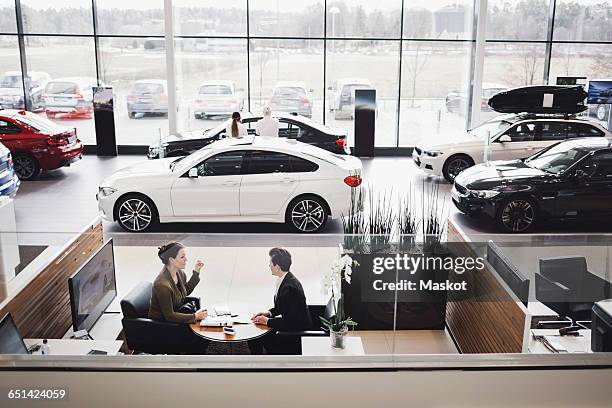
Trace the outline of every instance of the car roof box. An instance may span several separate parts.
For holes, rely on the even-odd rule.
[[[491,109],[497,112],[504,113],[534,113],[557,114],[573,114],[581,112],[588,108],[584,103],[587,93],[581,85],[571,86],[547,85],[540,86],[531,86],[516,88],[498,93],[490,98],[488,104]]]

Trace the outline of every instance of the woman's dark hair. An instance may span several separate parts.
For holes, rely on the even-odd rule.
[[[158,247],[158,256],[164,265],[168,265],[170,258],[177,258],[179,251],[184,248],[184,245],[178,242],[170,242],[166,244]]]
[[[286,250],[281,248],[272,248],[269,252],[270,259],[273,265],[278,265],[283,272],[289,271],[292,261],[290,253]]]
[[[241,118],[241,117],[239,112],[233,112],[232,115],[231,135],[235,138],[239,137],[239,133],[238,124],[236,123],[240,122]]]

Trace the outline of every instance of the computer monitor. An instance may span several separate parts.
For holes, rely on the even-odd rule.
[[[9,312],[0,322],[0,354],[29,354],[26,346]]]
[[[600,302],[596,302],[592,309],[591,346],[592,351],[597,352],[612,352],[612,301],[602,301]]]
[[[113,243],[111,239],[88,260],[68,281],[73,324],[73,331],[90,330],[116,296],[116,287]]]
[[[492,241],[489,241],[487,247],[487,260],[495,270],[495,271],[509,287],[518,298],[524,305],[528,305],[529,289],[530,281],[524,276],[512,262],[502,251],[500,247]]]

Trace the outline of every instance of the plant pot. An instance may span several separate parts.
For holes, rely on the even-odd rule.
[[[331,345],[334,348],[344,349],[346,345],[345,339],[349,329],[345,328],[340,331],[330,331],[330,335]]]

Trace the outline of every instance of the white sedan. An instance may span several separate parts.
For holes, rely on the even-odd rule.
[[[362,164],[357,157],[334,154],[322,149],[293,140],[252,136],[239,139],[225,139],[209,145],[188,156],[148,161],[120,170],[101,182],[97,196],[99,209],[106,220],[116,221],[125,229],[132,232],[146,231],[159,222],[259,222],[286,223],[299,232],[311,233],[321,230],[329,217],[340,217],[348,214],[352,190],[361,184]]]
[[[526,115],[503,115],[472,129],[468,134],[449,143],[443,144],[426,144],[414,147],[412,156],[415,164],[427,173],[444,177],[447,181],[452,182],[457,175],[465,169],[485,161],[485,152],[487,148],[487,138],[491,141],[489,150],[488,160],[514,160],[528,157],[549,146],[563,140],[580,137],[612,137],[610,133],[598,123],[575,117]]]

